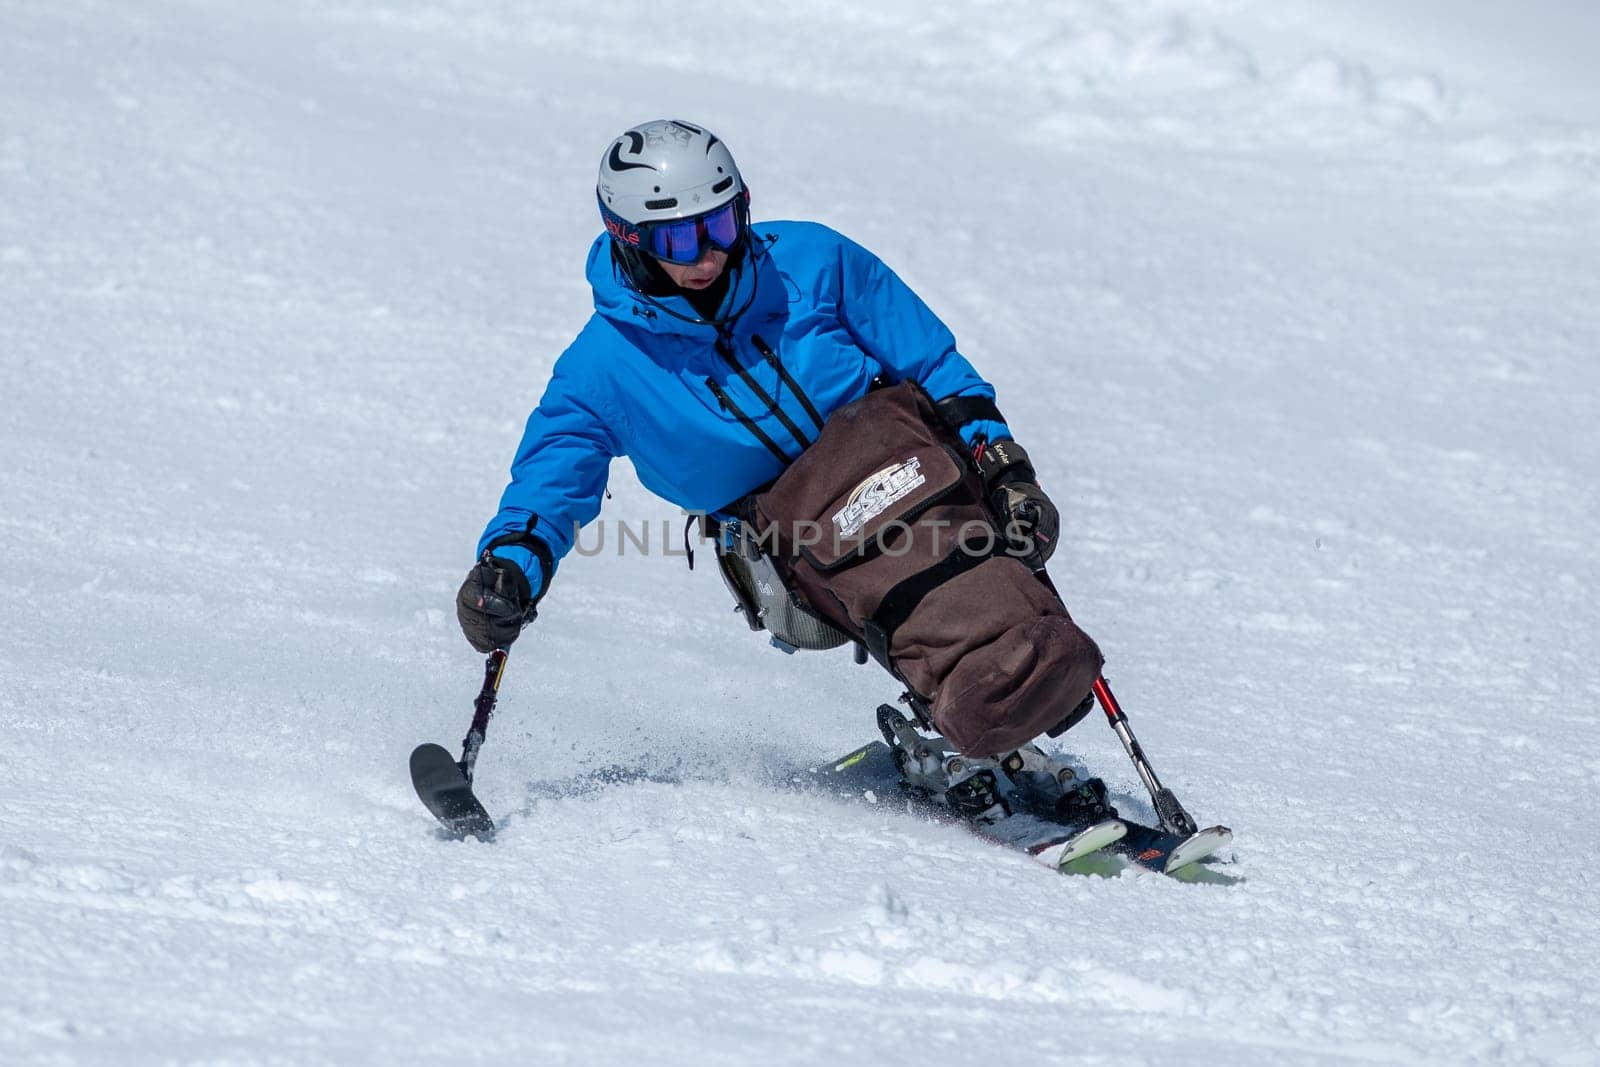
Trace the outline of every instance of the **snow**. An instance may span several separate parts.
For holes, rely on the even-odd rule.
[[[1015,1062],[1590,1063],[1600,1060],[1594,806],[1600,783],[1595,470],[1600,469],[1600,94],[1591,3],[1101,2],[732,6],[379,2],[236,4],[0,1],[0,826],[0,1061],[8,1063],[922,1063],[993,1054]],[[478,782],[503,831],[494,845],[440,841],[405,779],[409,748],[464,732],[482,666],[455,629],[451,602],[526,415],[556,354],[588,314],[580,263],[593,233],[592,166],[616,130],[667,113],[707,122],[736,148],[761,217],[817,217],[855,236],[895,265],[954,326],[1065,510],[1056,574],[1159,770],[1197,816],[1233,825],[1232,886],[1060,877],[876,797],[849,804],[795,780],[873,736],[872,710],[894,687],[840,652],[782,657],[743,629],[714,575],[659,552],[571,558],[509,666]],[[1150,809],[1111,732],[1090,721],[1059,741],[1137,816]],[[606,521],[674,521],[622,463]]]

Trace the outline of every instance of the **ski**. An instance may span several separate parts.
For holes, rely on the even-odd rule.
[[[1107,849],[1134,866],[1169,875],[1209,857],[1232,841],[1232,830],[1217,825],[1189,833],[1174,833],[1119,816],[1106,798],[1103,783],[1096,779],[1085,781],[1077,778],[1072,800],[1077,811],[1063,807],[1061,789],[1041,789],[1041,783],[1053,784],[1050,776],[1033,771],[1030,765],[1054,762],[1036,750],[1024,749],[1001,763],[1013,785],[1007,797],[1015,818],[1030,817],[1067,825],[1079,825],[1083,818],[1104,814],[1118,820],[1125,830]]]
[[[1144,868],[1166,874],[1173,874],[1190,865],[1205,860],[1232,841],[1232,830],[1223,826],[1212,826],[1188,835],[1179,835],[1136,823],[1129,823],[1126,833],[1114,850],[1132,863]]]
[[[1072,874],[1068,866],[1117,843],[1128,830],[1124,822],[1116,818],[1087,821],[1068,826],[1024,811],[989,821],[968,818],[937,803],[924,792],[905,786],[890,746],[876,740],[813,772],[832,790],[876,800],[880,791],[890,791],[910,802],[915,809],[932,817],[958,822],[976,836],[1024,854],[1046,867]]]
[[[1000,762],[1012,786],[1006,797],[1015,817],[1031,817],[1069,826],[1080,825],[1083,819],[1103,816],[1117,819],[1125,829],[1107,850],[1141,868],[1169,875],[1207,858],[1231,842],[1233,833],[1227,827],[1214,826],[1188,833],[1175,833],[1119,816],[1108,800],[1101,780],[1067,779],[1073,783],[1069,799],[1064,805],[1060,779],[1034,769],[1038,766],[1057,766],[1056,761],[1030,746]]]
[[[462,766],[448,750],[438,744],[424,743],[413,750],[410,759],[410,769],[412,781],[420,800],[451,835],[460,838],[471,836],[484,840],[492,839],[495,824],[472,790],[471,784]]]
[[[1108,799],[1104,783],[1098,778],[1082,779],[1071,766],[1031,744],[994,761],[974,759],[957,754],[943,737],[921,733],[914,722],[889,705],[878,709],[878,724],[885,741],[867,744],[818,772],[831,785],[875,800],[877,792],[888,787],[910,798],[914,805],[938,817],[960,821],[978,836],[1020,851],[1064,873],[1112,875],[1129,868],[1156,872],[1183,880],[1231,884],[1239,880],[1201,865],[1233,840],[1231,829],[1221,826],[1199,828],[1146,825],[1120,816]]]

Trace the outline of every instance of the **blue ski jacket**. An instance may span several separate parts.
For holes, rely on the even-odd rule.
[[[874,378],[917,380],[936,400],[957,395],[994,398],[994,390],[957,351],[953,334],[913,291],[872,253],[824,225],[806,222],[767,222],[751,225],[751,244],[732,272],[716,326],[706,324],[683,296],[646,297],[628,285],[611,260],[608,237],[602,233],[590,250],[586,272],[593,289],[595,313],[557,362],[542,398],[527,423],[500,506],[477,546],[519,563],[537,597],[583,525],[599,514],[611,459],[627,455],[645,487],[684,509],[714,513],[775,478],[813,441],[830,413],[865,394]],[[980,434],[994,441],[1011,437],[1005,424],[981,419],[961,428],[969,444]],[[527,546],[529,536],[549,547],[549,558],[541,568]]]

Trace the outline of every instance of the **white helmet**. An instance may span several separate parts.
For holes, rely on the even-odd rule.
[[[746,190],[736,164],[726,145],[710,131],[679,120],[655,120],[629,129],[614,140],[603,157],[599,169],[597,192],[603,216],[614,239],[621,237],[611,225],[613,216],[634,226],[649,222],[687,218],[705,213],[741,196]]]

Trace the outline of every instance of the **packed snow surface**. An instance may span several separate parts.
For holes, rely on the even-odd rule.
[[[1301,0],[700,3],[0,1],[0,1061],[7,1063],[944,1063],[1593,1063],[1600,1059],[1599,829],[1600,118],[1596,4]],[[1053,571],[1162,775],[1200,818],[1234,826],[1227,887],[1148,877],[1062,878],[894,802],[829,798],[804,785],[808,770],[874,737],[872,711],[895,687],[842,652],[783,657],[744,629],[711,570],[662,553],[680,521],[618,462],[603,520],[650,529],[651,550],[568,558],[537,622],[513,651],[477,781],[503,832],[494,844],[442,841],[410,790],[405,758],[419,740],[458,743],[482,672],[453,622],[452,599],[550,365],[589,312],[581,262],[596,230],[592,168],[617,130],[667,114],[710,124],[738,153],[760,218],[819,218],[877,250],[945,317],[998,396],[1065,516]],[[1093,719],[1052,744],[1107,780],[1128,814],[1151,811],[1113,735]]]

